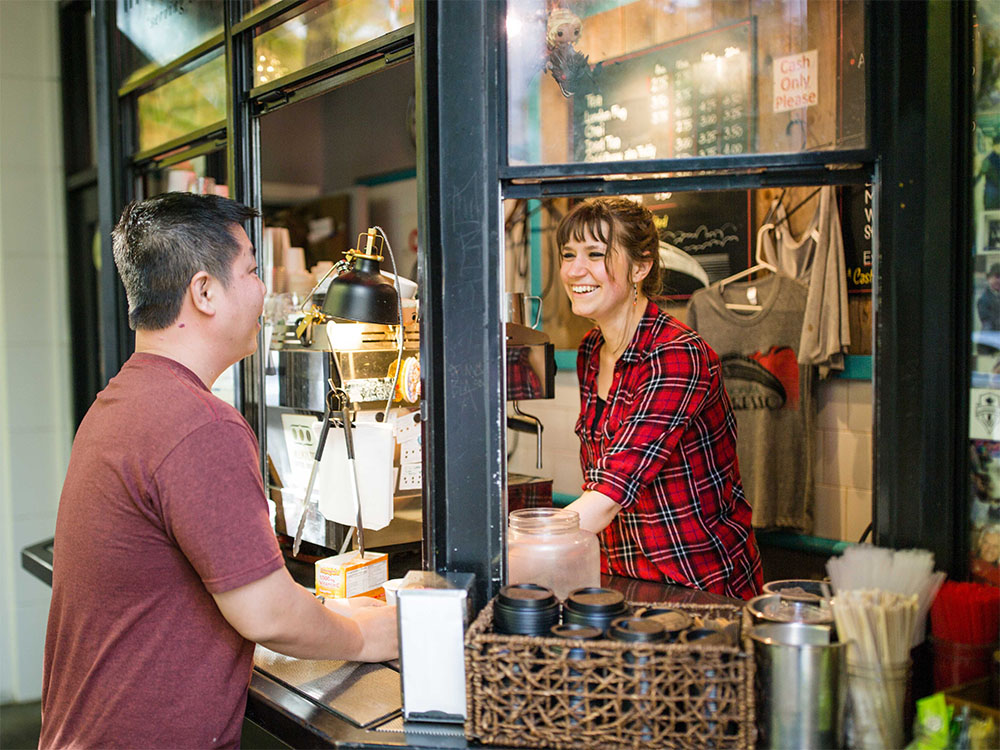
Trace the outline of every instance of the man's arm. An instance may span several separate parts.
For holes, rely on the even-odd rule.
[[[620,505],[603,493],[593,490],[584,491],[578,499],[567,505],[566,509],[577,512],[580,517],[580,527],[594,533],[599,533],[608,526],[621,509]]]
[[[347,609],[341,608],[339,613],[327,608],[306,589],[294,582],[285,568],[279,569],[249,584],[213,596],[224,618],[244,637],[277,652],[297,658],[331,660],[346,660],[374,662],[398,658],[398,639],[396,621],[396,608],[391,606],[370,606]]]

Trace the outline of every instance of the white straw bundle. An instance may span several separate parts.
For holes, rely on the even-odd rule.
[[[916,595],[918,599],[918,612],[908,642],[910,648],[920,645],[925,636],[927,614],[936,594],[946,577],[944,572],[933,573],[934,557],[930,551],[917,549],[894,550],[867,545],[858,545],[846,549],[841,557],[828,559],[827,568],[835,592],[868,589],[874,589],[906,595]]]
[[[849,684],[853,710],[855,747],[870,748],[901,747],[903,736],[903,707],[910,657],[910,638],[918,612],[918,597],[877,590],[838,591],[833,603],[833,611],[839,639],[843,642],[851,641],[848,651]]]

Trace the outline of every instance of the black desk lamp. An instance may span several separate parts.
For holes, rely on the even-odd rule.
[[[389,325],[398,324],[402,330],[401,295],[396,286],[381,274],[379,263],[384,259],[379,250],[384,243],[384,232],[379,236],[374,226],[358,237],[358,249],[362,244],[361,240],[365,237],[364,250],[352,249],[347,252],[345,260],[334,266],[330,273],[338,272],[331,281],[321,308],[310,313],[311,321],[333,319]],[[363,522],[350,415],[350,398],[344,389],[333,387],[331,382],[331,390],[327,396],[323,422],[310,475],[305,493],[303,509],[293,544],[293,556],[298,554],[312,492],[333,414],[338,412],[345,435],[345,445],[350,473],[349,477],[357,508],[356,531],[360,556],[364,559]],[[395,272],[395,263],[390,249],[390,258]],[[398,379],[399,366],[397,362],[396,375]]]

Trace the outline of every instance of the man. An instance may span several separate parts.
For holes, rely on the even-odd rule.
[[[44,656],[41,747],[231,747],[238,746],[255,642],[298,658],[380,661],[398,656],[394,606],[325,607],[288,575],[269,520],[255,437],[240,413],[211,394],[209,387],[223,371],[255,350],[264,295],[252,245],[241,225],[256,212],[218,196],[170,193],[127,206],[113,234],[114,258],[128,297],[130,326],[135,330],[136,351],[99,395],[77,431],[59,507],[54,546],[53,590]]]

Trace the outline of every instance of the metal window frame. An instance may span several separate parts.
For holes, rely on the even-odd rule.
[[[492,341],[447,339],[452,315],[470,315],[475,331],[484,310],[498,322],[502,280],[485,269],[491,260],[485,246],[500,241],[496,202],[502,198],[593,193],[623,193],[655,188],[712,189],[774,185],[872,182],[880,199],[876,217],[878,237],[873,295],[875,330],[874,516],[876,542],[891,546],[922,546],[933,550],[942,568],[961,572],[968,480],[962,456],[967,407],[962,403],[968,384],[967,275],[967,261],[939,248],[968,246],[968,168],[952,166],[968,162],[968,109],[960,94],[934,99],[942,92],[967,90],[971,46],[962,37],[972,28],[970,7],[933,0],[928,4],[891,0],[865,4],[869,58],[867,120],[868,149],[629,163],[628,172],[731,170],[727,172],[629,180],[613,179],[625,166],[566,165],[506,166],[506,116],[501,3],[478,9],[454,9],[446,2],[428,2],[422,20],[429,48],[440,52],[436,60],[419,59],[426,68],[430,154],[426,238],[439,252],[429,270],[429,323],[443,326],[428,333],[440,361],[428,363],[428,384],[463,401],[451,415],[435,392],[427,407],[436,432],[427,448],[432,460],[434,506],[429,555],[439,568],[474,571],[488,576],[479,596],[495,594],[503,548],[504,462],[493,458],[502,440],[503,401],[495,399],[495,389],[504,385]],[[465,224],[451,204],[457,196],[480,209],[481,230]],[[462,136],[442,130],[462,109]],[[933,336],[912,321],[925,317],[936,324]],[[477,383],[470,385],[464,357],[476,366]],[[914,92],[926,98],[924,109],[913,114]],[[437,299],[437,278],[448,284],[447,299]],[[948,221],[936,221],[943,205],[953,210]],[[906,251],[917,247],[923,263],[914,264]],[[464,530],[452,518],[461,501]],[[460,41],[465,42],[461,58],[448,52]],[[921,459],[915,471],[910,455],[915,446]],[[464,431],[456,424],[460,417],[471,422]],[[479,283],[464,276],[473,267]],[[466,458],[474,451],[479,468]],[[920,222],[912,220],[918,203]],[[904,126],[911,137],[899,138]]]

